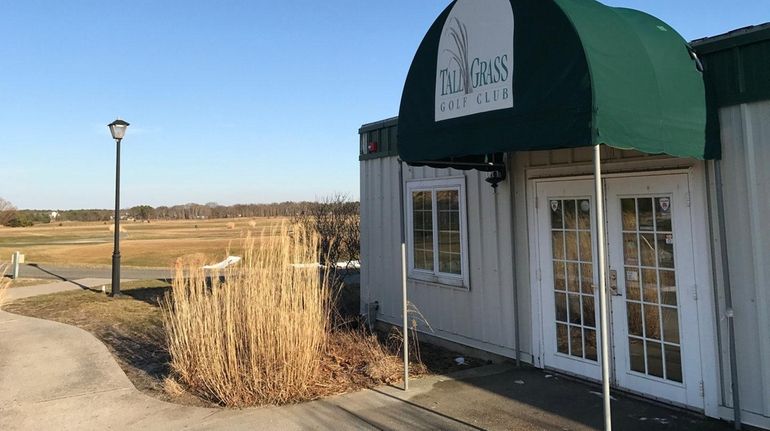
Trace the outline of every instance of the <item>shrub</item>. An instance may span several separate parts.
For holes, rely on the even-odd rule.
[[[228,406],[246,406],[258,404],[279,404],[307,398],[312,392],[319,375],[319,364],[325,348],[329,327],[331,308],[328,277],[322,277],[315,265],[295,265],[319,261],[318,236],[299,227],[295,227],[291,236],[284,225],[257,246],[253,238],[247,237],[242,260],[240,264],[225,271],[222,278],[216,275],[208,279],[201,267],[204,263],[200,258],[177,262],[171,293],[166,296],[163,309],[172,369],[176,378],[194,393]]]
[[[32,221],[24,215],[19,214],[10,219],[6,224],[6,226],[11,227],[29,227],[35,225]]]

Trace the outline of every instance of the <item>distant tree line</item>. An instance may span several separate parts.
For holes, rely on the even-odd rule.
[[[306,213],[317,206],[317,203],[308,201],[294,202],[287,201],[278,203],[221,205],[215,202],[211,202],[204,204],[190,203],[179,205],[153,207],[149,205],[140,205],[121,210],[121,219],[132,219],[144,221],[157,220],[185,220],[219,218],[264,217],[295,217],[300,214]],[[105,209],[47,210],[18,210],[9,202],[0,198],[0,224],[11,226],[29,226],[33,224],[68,221],[100,221],[107,222],[112,220],[115,210]],[[347,202],[354,207],[357,214],[358,202]]]
[[[163,206],[154,208],[146,206],[133,207],[128,211],[131,216],[140,219],[145,219],[144,213],[151,219],[164,219],[168,220],[183,219],[218,218],[265,217],[290,217],[300,212],[311,204],[311,202],[288,202],[261,204],[249,204],[221,205],[215,202],[211,202],[204,204],[191,203],[169,207]]]

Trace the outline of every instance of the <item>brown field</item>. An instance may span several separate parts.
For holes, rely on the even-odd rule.
[[[136,222],[121,222],[121,256],[123,265],[139,267],[170,267],[178,256],[200,253],[212,262],[222,260],[230,249],[231,254],[239,255],[247,232],[257,237],[265,234],[287,219],[281,218],[242,218],[238,219],[226,219]],[[113,245],[112,223],[96,222],[64,222],[38,225],[26,228],[16,228],[0,227],[0,261],[10,260],[11,253],[18,250],[25,254],[27,263],[41,263],[84,266],[99,266],[110,265]]]

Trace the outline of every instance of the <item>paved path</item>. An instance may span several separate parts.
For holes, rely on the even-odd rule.
[[[63,281],[88,278],[98,278],[111,279],[111,267],[98,267],[92,268],[86,267],[66,266],[29,263],[31,264],[20,264],[19,277],[21,278],[55,279]],[[173,276],[171,268],[147,268],[121,267],[121,279],[147,280],[150,279],[169,279]],[[352,272],[344,277],[346,282],[356,284],[359,282],[360,276],[358,272]]]
[[[601,401],[596,388],[531,369],[516,369],[508,365],[496,365],[471,369],[453,377],[435,376],[415,380],[407,394],[392,386],[364,391],[291,406],[254,408],[238,410],[189,407],[162,402],[139,392],[127,378],[105,346],[90,334],[78,328],[54,322],[20,316],[0,311],[0,430],[104,430],[244,429],[289,430],[309,429],[348,430],[453,430],[512,429],[516,430],[565,429],[584,430],[599,429],[601,425]],[[646,431],[684,429],[713,430],[729,429],[725,423],[701,418],[618,395],[613,404],[617,429]],[[59,286],[59,290],[99,284],[102,280],[77,280],[75,285]],[[17,290],[38,289],[34,287],[24,287]]]
[[[58,279],[63,281],[87,278],[111,278],[111,267],[98,267],[94,268],[61,266],[45,264],[36,264],[32,263],[20,265],[19,275],[23,278]],[[121,267],[121,279],[166,279],[171,278],[171,270],[159,268],[139,268]]]
[[[61,292],[69,290],[90,289],[101,290],[102,286],[107,285],[111,283],[111,279],[107,278],[88,278],[75,281],[62,281],[49,283],[35,286],[19,287],[8,289],[6,295],[7,301],[12,301],[18,299],[41,295]]]

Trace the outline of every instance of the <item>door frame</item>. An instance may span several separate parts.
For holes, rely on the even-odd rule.
[[[720,385],[716,322],[717,316],[713,287],[711,245],[711,227],[708,221],[707,184],[705,165],[702,161],[697,161],[689,168],[683,168],[626,172],[611,172],[603,175],[603,178],[624,178],[662,176],[676,174],[686,174],[689,192],[693,249],[699,251],[696,256],[703,256],[694,262],[694,276],[698,294],[696,305],[698,310],[701,372],[704,397],[704,406],[703,413],[712,417],[719,417],[719,410],[722,400]],[[531,313],[532,318],[531,325],[533,364],[540,368],[545,368],[543,359],[545,342],[543,328],[540,247],[540,242],[537,236],[539,229],[536,204],[538,183],[593,179],[593,175],[545,176],[526,178],[526,210],[530,269],[529,274]],[[640,394],[645,397],[655,399],[649,394]]]

